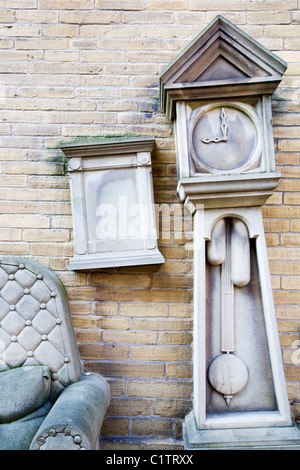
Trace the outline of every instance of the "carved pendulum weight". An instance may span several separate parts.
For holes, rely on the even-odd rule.
[[[235,349],[234,342],[235,322],[234,317],[235,313],[234,308],[234,286],[243,287],[247,285],[250,281],[250,249],[248,231],[245,225],[241,220],[233,218],[223,218],[216,223],[213,230],[211,239],[208,243],[207,250],[207,259],[210,264],[215,265],[221,265],[221,354],[214,358],[209,367],[208,375],[209,381],[213,388],[224,396],[227,406],[229,405],[233,395],[239,392],[246,386],[248,379],[248,371],[247,367],[242,359],[234,353]]]

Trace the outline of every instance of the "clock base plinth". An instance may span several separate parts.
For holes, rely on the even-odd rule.
[[[185,419],[183,426],[184,450],[277,450],[300,450],[300,430],[296,425],[286,426],[244,428],[204,429],[197,429],[195,421],[193,410]]]

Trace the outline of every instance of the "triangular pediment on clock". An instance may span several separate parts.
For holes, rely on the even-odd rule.
[[[175,59],[165,70],[160,77],[161,103],[164,109],[171,118],[174,113],[174,102],[179,100],[221,97],[251,95],[263,93],[272,94],[278,85],[287,66],[285,62],[248,35],[229,21],[219,15],[185,49]]]
[[[227,79],[240,79],[250,77],[247,73],[234,65],[228,60],[220,55],[220,56],[213,61],[206,69],[201,71],[201,73],[197,76],[195,81],[205,81],[220,80],[224,79],[224,75],[226,75]]]

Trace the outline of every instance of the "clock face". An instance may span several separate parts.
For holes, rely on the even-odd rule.
[[[220,104],[213,104],[204,106],[199,109],[194,111],[191,117],[192,121],[190,140],[192,158],[197,172],[220,173],[235,173],[249,170],[258,167],[261,155],[261,138],[259,130],[259,121],[257,115],[251,107],[242,103],[222,103]]]

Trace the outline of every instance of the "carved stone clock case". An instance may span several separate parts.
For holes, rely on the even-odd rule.
[[[271,97],[287,67],[284,62],[223,17],[218,17],[174,60],[161,76],[161,101],[166,113],[174,121],[178,182],[177,191],[179,198],[193,214],[194,232],[194,273],[193,410],[185,419],[183,430],[185,449],[245,448],[258,449],[300,449],[300,432],[292,425],[278,335],[261,207],[272,194],[281,175],[276,171],[272,125]]]
[[[177,117],[175,122],[179,178],[178,194],[194,215],[194,332],[196,340],[194,344],[194,404],[193,415],[186,418],[185,430],[186,448],[202,447],[203,431],[210,429],[265,429],[270,426],[277,429],[272,436],[278,440],[279,427],[291,425],[285,382],[280,352],[262,217],[260,207],[271,194],[277,184],[280,175],[276,172],[271,119],[271,102],[268,96],[242,97],[176,102]],[[187,139],[182,142],[183,134]]]

